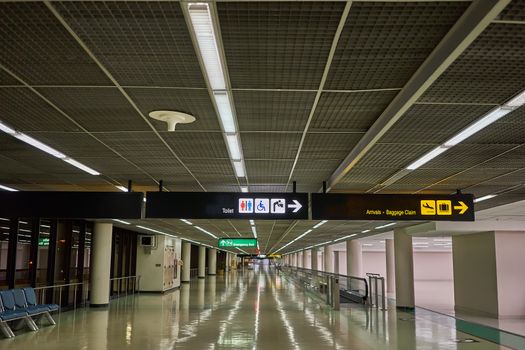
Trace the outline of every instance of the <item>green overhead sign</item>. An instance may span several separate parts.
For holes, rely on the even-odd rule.
[[[39,238],[39,240],[38,245],[41,246],[49,246],[49,243],[50,239],[48,238]]]
[[[231,247],[248,248],[257,248],[257,239],[253,238],[220,238],[218,243],[218,247],[223,248]]]

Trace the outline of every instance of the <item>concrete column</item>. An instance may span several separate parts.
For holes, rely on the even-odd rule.
[[[319,270],[318,263],[318,248],[312,248],[311,251],[311,269],[314,270]]]
[[[347,276],[362,277],[362,252],[361,243],[356,240],[347,240],[346,243],[347,265]]]
[[[230,253],[226,252],[225,265],[225,273],[227,273],[229,271],[230,267]]]
[[[333,272],[336,274],[339,274],[340,272],[339,261],[339,257],[340,251],[334,251],[334,268]]]
[[[206,247],[203,246],[199,246],[198,265],[198,278],[205,278],[205,273],[206,255]]]
[[[305,252],[297,252],[297,267],[301,268],[304,267],[303,264],[303,253]]]
[[[216,275],[216,268],[217,254],[217,250],[215,249],[208,249],[208,275],[212,275],[210,276]]]
[[[395,279],[396,305],[399,308],[414,308],[415,305],[414,290],[413,253],[412,238],[404,229],[396,229],[394,232]]]
[[[92,251],[90,273],[90,307],[98,307],[107,306],[109,302],[110,276],[111,259],[112,231],[113,225],[110,223],[102,223],[96,222],[94,226],[93,235]]]
[[[181,277],[181,282],[189,282],[190,280],[191,257],[191,243],[187,242],[183,242],[182,245],[182,259],[183,263]]]
[[[331,246],[326,246],[325,245],[323,254],[324,262],[324,271],[327,272],[332,273],[334,272],[333,261],[333,257],[332,250]]]
[[[305,249],[303,252],[302,250],[302,266],[303,268],[307,268],[308,264],[308,255]]]
[[[390,239],[385,239],[386,259],[386,283],[387,293],[395,293],[395,270],[394,247],[394,240]]]

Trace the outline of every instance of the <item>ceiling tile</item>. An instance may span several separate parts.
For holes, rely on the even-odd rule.
[[[234,91],[233,93],[238,124],[241,131],[303,131],[313,104],[315,96],[314,92],[267,91],[266,91]]]
[[[16,74],[30,84],[46,85],[111,85],[110,81],[42,2],[1,2],[0,7],[0,36],[1,40],[0,61]]]
[[[403,87],[470,4],[466,2],[353,2],[336,50],[327,80],[325,88],[342,90],[351,89],[394,88]]]
[[[230,78],[233,88],[263,88],[318,89],[334,36],[345,4],[341,2],[291,2],[218,2],[217,4],[222,36]]]
[[[65,20],[81,38],[100,61],[110,72],[121,85],[193,87],[206,87],[197,58],[182,11],[180,3],[176,2],[148,1],[143,2],[125,1],[99,1],[95,2],[75,1],[67,2],[53,3]]]

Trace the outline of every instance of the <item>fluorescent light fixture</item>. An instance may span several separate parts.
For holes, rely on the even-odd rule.
[[[210,11],[208,3],[189,3],[188,8],[191,22],[198,44],[199,50],[201,54],[210,85],[213,90],[224,90],[226,87],[222,65],[219,54]]]
[[[472,124],[444,143],[443,146],[446,147],[450,147],[454,146],[495,122],[513,110],[499,107],[494,109],[487,114],[483,117]]]
[[[0,189],[12,192],[14,192],[18,191],[18,190],[4,185],[0,185]]]
[[[64,161],[86,172],[92,175],[98,176],[100,173],[91,168],[90,168],[83,164],[73,159],[69,158],[65,158]]]
[[[249,220],[250,225],[254,226],[255,224],[254,220]]]
[[[496,194],[491,194],[489,195],[484,196],[474,199],[474,201],[472,202],[476,203],[491,199],[497,196]]]
[[[525,105],[525,91],[523,91],[511,99],[506,103],[503,105],[506,107],[516,108]]]
[[[204,229],[199,226],[194,226],[194,227],[202,232],[207,234],[211,236],[216,239],[218,238],[217,236],[210,232]]]
[[[235,170],[236,176],[240,178],[245,177],[245,173],[244,166],[243,162],[239,160],[240,161],[233,161],[234,168]]]
[[[248,191],[248,187],[244,186],[241,187],[241,192],[243,193],[247,193]]]
[[[16,132],[13,136],[22,141],[49,154],[57,158],[62,159],[67,158],[65,157],[67,156],[51,147],[46,145],[39,141],[27,135],[22,133]]]
[[[324,220],[320,222],[314,226],[312,227],[315,229],[323,225],[328,221],[326,220]]]
[[[255,226],[251,226],[251,229],[254,237],[257,238],[256,226],[255,228]]]
[[[397,223],[390,223],[386,224],[375,227],[375,229],[380,229],[392,226],[396,224]]]
[[[150,231],[156,233],[157,233],[174,237],[178,237],[161,231],[149,228],[144,226],[138,225],[135,227]]]
[[[3,131],[8,134],[12,135],[16,134],[16,130],[15,130],[4,124],[0,122],[0,130]]]
[[[130,223],[126,221],[118,219],[112,219],[113,221],[128,225],[130,225]]]
[[[68,157],[64,154],[53,148],[23,133],[17,131],[0,122],[0,130],[1,130],[26,143],[36,148],[57,158],[61,159],[70,164],[92,175],[100,175],[100,173],[73,159]]]
[[[193,224],[189,221],[185,219],[180,219],[181,221],[189,225],[191,225]]]
[[[361,233],[367,233],[371,231],[370,229],[366,229],[366,230],[361,231]]]
[[[335,242],[339,241],[356,236],[358,234],[351,234],[346,236],[345,236],[337,239],[332,242]]]
[[[213,94],[217,106],[220,119],[224,132],[229,133],[233,133],[237,132],[234,119],[232,107],[230,103],[229,95],[225,92],[217,92]]]
[[[447,150],[447,148],[440,145],[424,155],[405,168],[408,170],[414,170],[420,167]]]
[[[240,160],[241,158],[241,154],[238,137],[236,133],[232,135],[226,135],[227,144],[229,149],[231,158],[235,161],[236,160]]]
[[[120,185],[118,185],[114,187],[116,187],[116,188],[123,192],[128,192],[128,188],[125,188],[127,187]]]
[[[143,202],[146,203],[147,202],[147,198],[145,197],[143,197]]]

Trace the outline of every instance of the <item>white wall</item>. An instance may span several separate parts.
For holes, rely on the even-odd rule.
[[[453,280],[453,275],[452,252],[422,251],[420,252],[414,252],[414,280],[451,281]],[[378,273],[382,276],[386,276],[386,255],[385,251],[363,251],[363,273]]]
[[[525,316],[525,256],[524,252],[525,244],[525,232],[495,232],[496,263],[498,287],[497,289],[498,301],[498,308],[499,318],[513,318]]]
[[[464,312],[486,316],[497,317],[498,311],[497,278],[496,271],[495,239],[493,232],[453,236],[453,259],[454,283],[455,311]]]
[[[151,254],[147,253],[147,249],[137,245],[137,275],[141,275],[140,286],[140,291],[153,291],[160,292],[180,286],[180,266],[176,265],[177,272],[176,277],[169,283],[171,281],[166,281],[165,271],[168,264],[175,264],[172,262],[168,261],[167,256],[168,252],[164,249],[171,247],[175,247],[175,255],[177,259],[181,258],[181,240],[162,235],[156,235],[157,245],[156,249],[151,249]]]

